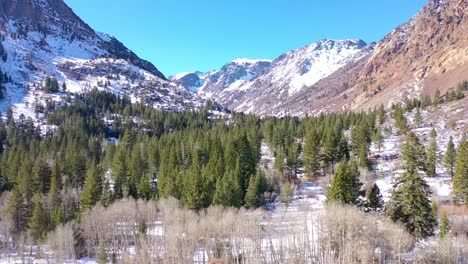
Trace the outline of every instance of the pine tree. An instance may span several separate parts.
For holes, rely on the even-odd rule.
[[[408,173],[413,174],[417,173],[421,169],[425,170],[425,164],[426,156],[425,151],[423,145],[419,141],[415,134],[413,132],[409,132],[406,137],[406,142],[403,144],[402,149],[401,157],[404,162],[403,165],[403,169],[406,169]]]
[[[244,199],[241,192],[242,192],[238,182],[235,177],[236,172],[232,171],[227,171],[223,177],[219,179],[216,185],[216,190],[213,199],[213,205],[219,205],[239,207],[242,205]]]
[[[439,211],[438,205],[436,201],[434,200],[432,200],[431,205],[431,211],[432,215],[434,218],[436,222],[436,226],[437,226]]]
[[[383,197],[377,184],[373,183],[375,184],[371,186],[373,187],[368,188],[366,192],[366,196],[367,200],[365,206],[369,209],[373,211],[378,211],[382,209],[384,205],[384,202]]]
[[[304,148],[303,158],[304,162],[305,172],[309,175],[314,177],[317,176],[317,172],[320,168],[320,150],[319,139],[314,128],[307,133]]]
[[[457,156],[455,147],[453,142],[453,138],[451,135],[448,143],[446,152],[444,158],[444,163],[445,167],[448,172],[452,179],[454,175],[454,169],[456,160],[456,156]]]
[[[404,112],[402,108],[400,106],[396,106],[398,107],[395,107],[393,115],[395,120],[395,125],[398,130],[398,134],[402,134],[406,132],[408,129],[407,124],[407,120],[405,116],[404,117]]]
[[[384,140],[380,127],[379,130],[378,128],[374,134],[373,133],[372,140],[377,147],[378,147],[379,151],[380,151],[383,145],[383,138]]]
[[[172,196],[177,198],[177,194],[178,192],[176,184],[176,178],[177,174],[176,170],[177,160],[175,151],[172,147],[170,150],[162,152],[162,160],[160,168],[160,175],[158,179],[158,197],[162,198],[166,198]]]
[[[42,205],[42,203],[41,198],[39,194],[36,194],[34,198],[34,209],[31,217],[29,221],[28,226],[29,233],[31,236],[35,241],[44,239],[46,234],[48,225],[47,218],[47,214]]]
[[[419,108],[417,108],[414,116],[414,122],[416,125],[416,127],[420,127],[422,122],[422,118],[421,113]]]
[[[352,204],[356,203],[360,193],[361,184],[359,180],[359,171],[357,165],[353,162],[344,161],[340,163],[335,174],[331,185],[327,191],[327,202],[336,202],[348,204]]]
[[[149,179],[147,175],[143,175],[141,178],[138,189],[138,197],[143,198],[141,199],[149,200],[152,198],[153,194],[152,187],[150,183]]]
[[[282,147],[281,147],[277,149],[276,148],[275,155],[275,164],[274,164],[276,171],[277,171],[282,174],[284,170],[284,166],[285,156],[284,151]]]
[[[333,175],[334,171],[334,165],[338,155],[338,150],[339,142],[336,134],[333,129],[331,131],[326,133],[322,145],[322,158],[323,160],[325,165],[330,165],[332,173]]]
[[[135,147],[132,152],[131,156],[130,171],[130,178],[132,182],[139,183],[141,179],[141,178],[146,172],[148,167],[147,163],[145,159],[143,159],[141,151],[139,147]]]
[[[255,175],[256,171],[256,164],[257,162],[252,153],[253,149],[250,144],[245,134],[243,134],[237,141],[238,160],[237,161],[237,169],[239,184],[243,193],[244,193],[248,187],[250,176]]]
[[[423,178],[418,173],[418,169],[424,161],[421,151],[421,146],[416,136],[410,131],[402,148],[402,160],[406,171],[403,175],[399,177],[397,185],[393,192],[390,200],[386,207],[386,211],[392,220],[400,222],[404,225],[408,232],[412,234],[417,238],[423,238],[432,235],[436,224],[436,220],[432,214],[431,205],[429,198],[431,193],[429,187]]]
[[[198,149],[194,154],[192,158],[192,162],[187,180],[186,180],[183,194],[184,202],[184,206],[189,209],[199,210],[200,209],[209,206],[207,190],[205,185],[205,181],[202,176],[200,167],[201,159]]]
[[[99,170],[94,163],[89,167],[83,190],[80,197],[80,211],[84,211],[91,208],[96,204],[99,199],[101,195],[101,190],[100,190],[98,177],[100,177]]]
[[[439,235],[442,239],[449,233],[450,229],[450,225],[447,212],[444,210],[443,212],[442,210],[441,216],[440,227],[440,231]]]
[[[428,146],[427,153],[426,164],[425,166],[426,172],[429,177],[433,177],[436,176],[437,153],[437,146],[435,138],[431,141],[429,148]]]
[[[63,209],[59,206],[57,207],[55,207],[52,214],[52,220],[51,218],[52,224],[51,222],[52,229],[58,226],[63,223]]]
[[[249,181],[249,185],[245,196],[245,206],[248,208],[253,207],[257,207],[258,205],[258,194],[257,190],[255,177],[251,177]]]
[[[294,190],[294,186],[288,182],[287,182],[282,186],[281,190],[280,197],[281,202],[286,204],[287,205],[292,202]]]
[[[369,146],[371,142],[371,131],[368,124],[365,120],[361,120],[351,131],[352,145],[353,154],[357,155],[359,164],[360,167],[367,168],[370,166],[368,159]]]
[[[70,165],[71,183],[72,187],[77,188],[82,187],[84,183],[87,169],[86,164],[86,159],[83,154],[82,151],[78,150],[78,147],[74,147],[74,149],[72,153],[69,158]]]
[[[350,159],[349,146],[348,141],[345,135],[343,134],[342,134],[340,139],[338,155],[338,159],[339,161],[348,160]]]
[[[10,215],[12,222],[10,226],[10,231],[14,236],[16,241],[22,232],[26,230],[29,217],[29,208],[25,200],[25,195],[18,187],[14,188],[10,197],[8,201],[7,213]]]
[[[366,145],[363,144],[359,146],[358,153],[359,166],[363,168],[369,168],[370,166],[370,164],[368,156],[368,149]]]
[[[124,197],[128,197],[129,192],[128,185],[129,172],[128,165],[125,153],[123,150],[119,150],[116,154],[116,158],[115,165],[113,170],[114,182],[114,187],[113,189],[115,198],[120,199]]]
[[[248,207],[256,207],[260,206],[262,202],[261,200],[261,196],[266,190],[266,180],[263,171],[259,170],[258,170],[256,175],[251,177],[249,182],[249,186],[246,193],[245,198],[245,206]]]
[[[454,197],[455,201],[459,204],[463,204],[468,205],[468,141],[462,141],[459,145],[456,163],[455,168],[455,173],[453,179],[453,189]]]
[[[292,143],[288,149],[288,153],[286,159],[286,168],[288,172],[287,176],[289,180],[290,179],[297,178],[297,171],[299,164],[299,156],[302,150],[301,149],[301,145],[296,143]]]
[[[24,194],[25,202],[28,206],[31,205],[31,201],[33,196],[33,184],[31,180],[30,179],[32,172],[31,162],[30,162],[29,158],[25,158],[22,163],[21,168],[20,168],[17,180],[17,186],[22,194]]]
[[[384,125],[383,124],[385,120],[385,110],[383,104],[381,104],[378,109],[377,111],[377,115],[378,121],[380,125]]]
[[[33,169],[33,190],[36,192],[44,193],[44,194],[48,192],[50,187],[52,172],[49,165],[42,159],[38,159]]]

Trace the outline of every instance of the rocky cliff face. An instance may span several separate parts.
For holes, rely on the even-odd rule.
[[[430,0],[415,17],[408,22],[398,27],[380,41],[376,46],[374,51],[362,70],[352,81],[352,85],[361,86],[365,85],[368,89],[355,100],[351,107],[360,108],[370,106],[386,102],[386,104],[408,97],[418,96],[422,94],[433,94],[437,88],[442,94],[453,87],[458,83],[468,78],[468,22],[467,18],[468,10],[468,2],[464,0]]]

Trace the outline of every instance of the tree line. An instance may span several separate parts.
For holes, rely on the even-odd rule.
[[[301,167],[312,178],[327,174],[335,175],[328,193],[328,201],[355,204],[364,203],[368,210],[378,211],[382,207],[381,196],[376,185],[363,192],[359,178],[360,169],[371,168],[368,158],[370,144],[382,142],[382,125],[388,116],[383,107],[364,113],[344,112],[301,118],[289,117],[264,119],[251,115],[232,113],[230,118],[214,116],[209,106],[198,111],[166,112],[156,110],[143,104],[132,104],[128,97],[120,97],[108,92],[94,90],[87,94],[76,95],[74,99],[68,98],[63,106],[47,114],[48,125],[57,127],[55,133],[45,133],[29,119],[21,118],[15,121],[10,108],[5,120],[0,122],[0,192],[11,191],[7,209],[13,220],[12,233],[18,235],[27,231],[34,239],[43,239],[46,233],[65,223],[79,219],[84,212],[98,204],[106,207],[123,198],[150,200],[173,197],[181,201],[184,207],[198,211],[213,205],[254,208],[264,205],[269,193],[279,193],[279,184],[270,178],[258,164],[261,158],[261,145],[263,141],[274,151],[276,169],[282,182],[294,183]],[[408,133],[406,152],[417,153],[418,157],[403,156],[407,172],[401,179],[401,190],[419,187],[423,192],[422,200],[426,210],[427,188],[414,172],[418,167],[428,171],[434,169],[427,164],[426,152]],[[453,173],[456,198],[459,203],[467,203],[466,139],[456,149],[452,144],[445,158]],[[410,217],[421,217],[421,215],[406,216],[407,210],[402,207],[410,197],[399,197],[397,191],[392,199],[396,203],[387,210],[394,221],[413,222]],[[412,234],[426,236],[432,232],[411,227],[407,227]],[[399,115],[399,106],[393,109],[393,118]],[[417,184],[408,186],[404,182]]]

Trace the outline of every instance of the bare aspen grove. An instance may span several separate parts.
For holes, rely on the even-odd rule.
[[[278,217],[272,217],[263,209],[251,210],[213,206],[199,212],[184,209],[176,199],[171,198],[158,201],[148,201],[129,199],[120,200],[106,208],[98,204],[81,215],[80,223],[69,223],[59,226],[49,234],[46,242],[36,254],[54,263],[61,263],[67,259],[76,259],[78,255],[96,258],[101,263],[294,263],[403,263],[408,262],[407,254],[412,253],[412,263],[456,263],[465,253],[467,242],[463,237],[447,237],[414,252],[416,241],[403,227],[380,215],[365,213],[355,207],[332,204],[321,210],[315,212],[306,206],[288,214],[278,213]],[[2,217],[0,228],[1,237],[7,236],[8,219]],[[19,244],[27,260],[28,243],[26,236]]]

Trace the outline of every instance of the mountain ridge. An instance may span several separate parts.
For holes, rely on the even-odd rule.
[[[432,96],[438,91],[444,94],[461,82],[468,79],[468,33],[466,0],[430,0],[418,13],[407,22],[400,25],[378,42],[367,45],[359,40],[342,40],[342,46],[349,48],[352,43],[356,48],[351,56],[341,56],[338,52],[326,54],[324,60],[320,62],[320,53],[310,57],[306,57],[320,50],[330,51],[338,41],[323,39],[306,46],[286,52],[275,59],[267,70],[251,79],[244,81],[231,89],[219,90],[209,96],[226,107],[238,111],[263,115],[284,115],[291,114],[301,116],[308,114],[348,110],[363,110],[382,105],[388,108],[394,103],[410,98],[416,98],[426,95]]]
[[[63,0],[42,0],[20,1],[2,1],[0,5],[0,49],[4,60],[0,61],[0,69],[2,73],[10,76],[11,81],[3,85],[6,91],[5,99],[0,104],[0,110],[4,112],[8,106],[13,106],[18,114],[34,117],[35,101],[42,105],[49,99],[59,104],[63,101],[60,94],[50,94],[44,90],[44,81],[47,77],[56,78],[64,92],[78,93],[87,91],[94,88],[111,91],[122,96],[127,95],[135,102],[141,102],[159,108],[167,110],[182,109],[197,107],[205,103],[203,99],[182,87],[168,81],[166,77],[151,63],[139,57],[116,38],[106,34],[95,31],[75,14],[72,9],[67,6]]]

